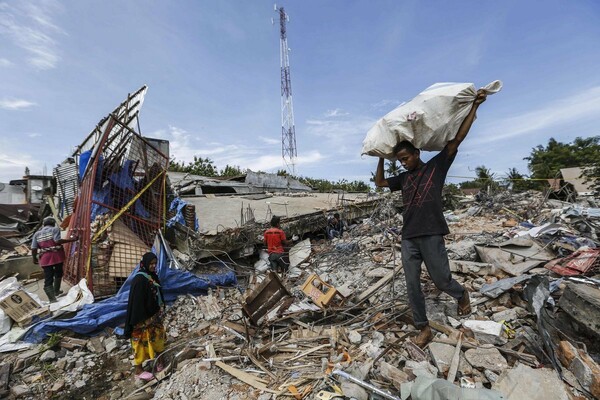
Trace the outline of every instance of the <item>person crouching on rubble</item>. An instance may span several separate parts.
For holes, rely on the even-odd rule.
[[[142,370],[142,365],[145,360],[156,358],[165,348],[166,335],[161,316],[165,304],[159,279],[156,273],[157,258],[155,254],[148,252],[142,258],[139,264],[139,269],[131,283],[128,302],[126,320],[124,330],[124,336],[131,339],[131,343],[134,355],[135,374],[137,378],[147,381],[153,378],[152,373]]]
[[[409,302],[413,316],[414,326],[420,331],[413,343],[423,347],[434,337],[427,319],[425,300],[420,284],[421,264],[424,262],[430,276],[437,288],[458,300],[457,315],[462,316],[471,314],[470,298],[467,290],[451,277],[449,263],[444,241],[444,235],[448,234],[449,230],[443,214],[442,203],[442,190],[447,173],[456,156],[458,147],[468,133],[475,118],[476,111],[481,103],[485,102],[487,95],[480,89],[468,115],[467,114],[454,139],[448,142],[442,151],[425,164],[420,158],[420,151],[407,141],[402,141],[395,146],[394,153],[406,171],[397,176],[384,179],[384,158],[379,159],[375,177],[375,184],[379,187],[389,187],[391,191],[401,190],[404,206],[402,231],[401,254]]]
[[[341,238],[343,235],[345,224],[341,219],[339,213],[334,213],[333,216],[328,218],[328,224],[326,229],[327,237],[330,241],[334,238]]]
[[[280,217],[276,216],[273,216],[270,222],[271,228],[265,231],[264,236],[264,242],[267,246],[268,257],[270,265],[273,270],[284,272],[288,269],[289,262],[286,262],[284,246],[291,246],[298,238],[295,234],[292,238],[292,241],[286,239],[286,236],[284,232],[280,227]]]
[[[78,237],[74,237],[69,239],[61,239],[61,233],[60,228],[56,226],[56,220],[52,217],[47,217],[43,219],[43,227],[33,235],[31,248],[32,252],[33,263],[41,265],[44,272],[44,291],[51,303],[56,302],[56,297],[63,293],[60,289],[63,273],[63,264],[65,260],[65,252],[62,244],[78,241]]]

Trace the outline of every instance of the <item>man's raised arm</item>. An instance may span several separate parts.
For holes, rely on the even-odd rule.
[[[458,147],[466,137],[474,121],[476,114],[479,105],[485,101],[487,97],[487,93],[483,90],[480,89],[477,93],[476,99],[475,99],[470,111],[463,121],[454,139],[448,142],[447,147],[449,157],[457,152]]]
[[[375,176],[375,185],[378,187],[387,187],[389,186],[388,182],[384,177],[384,160],[383,158],[379,158],[379,160]]]

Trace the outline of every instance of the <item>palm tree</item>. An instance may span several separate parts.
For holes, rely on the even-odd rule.
[[[495,173],[492,173],[490,169],[487,168],[483,165],[476,167],[475,171],[478,181],[480,181],[482,185],[482,189],[488,190],[489,189],[496,189],[498,185],[494,180],[495,178]]]
[[[387,167],[385,171],[386,172],[388,176],[397,176],[399,175],[401,171],[401,167],[398,165],[396,160],[392,160],[394,161],[387,161]]]

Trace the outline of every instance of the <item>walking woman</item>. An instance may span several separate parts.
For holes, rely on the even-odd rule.
[[[132,281],[130,290],[124,331],[125,337],[130,338],[134,355],[135,373],[137,378],[148,381],[154,377],[150,372],[143,371],[142,365],[145,360],[152,359],[164,350],[166,338],[165,330],[162,321],[161,314],[164,307],[164,300],[159,280],[156,272],[157,258],[155,254],[148,252],[142,258],[139,265],[139,269]]]

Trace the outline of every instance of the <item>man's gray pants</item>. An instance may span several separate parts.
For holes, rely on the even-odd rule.
[[[419,329],[427,325],[428,323],[425,300],[421,287],[420,279],[422,262],[424,262],[431,278],[438,289],[457,299],[462,297],[465,289],[457,281],[452,278],[450,271],[448,258],[445,246],[443,235],[435,235],[433,236],[425,236],[406,239],[402,239],[401,246],[401,254],[406,283],[408,297],[413,316],[414,326]]]

